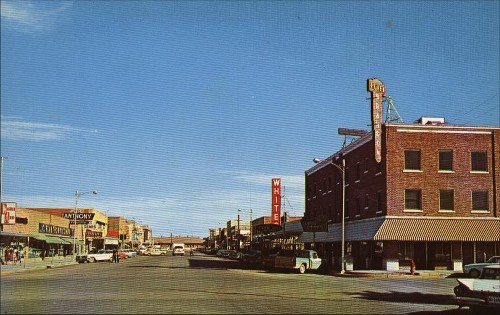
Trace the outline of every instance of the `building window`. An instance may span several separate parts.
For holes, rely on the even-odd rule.
[[[368,171],[368,158],[365,158],[364,163],[364,172],[367,173]]]
[[[472,210],[481,211],[489,211],[488,192],[487,190],[475,190],[477,191],[472,191]]]
[[[445,189],[447,190],[440,190],[440,210],[454,210],[454,190],[450,189]]]
[[[453,151],[451,150],[440,150],[439,153],[439,170],[442,171],[453,171]]]
[[[405,192],[405,209],[412,210],[422,210],[421,191],[420,189],[406,189]]]
[[[379,191],[377,193],[377,206],[376,211],[377,213],[381,213],[383,211],[382,198],[382,193],[383,192]]]
[[[328,179],[328,191],[332,191],[332,179],[330,176]]]
[[[364,209],[368,210],[367,209],[369,208],[369,197],[367,194],[365,197],[365,205]]]
[[[435,250],[435,258],[434,256],[435,263],[446,263],[451,261],[451,244],[448,242],[437,242],[434,244]]]
[[[326,193],[326,179],[327,178],[323,179],[323,193]]]
[[[475,152],[471,152],[471,171],[482,171],[486,172],[488,171],[487,162],[487,152],[481,151],[477,151]]]
[[[405,170],[421,170],[421,165],[420,167],[421,161],[420,150],[406,150],[404,151],[405,157]]]
[[[359,181],[360,180],[361,172],[361,168],[360,163],[357,163],[356,166],[356,181]]]
[[[382,172],[382,163],[376,163],[376,173],[375,171],[376,175],[378,174],[381,174]]]
[[[356,216],[360,216],[361,214],[361,202],[360,197],[357,197],[356,200]]]

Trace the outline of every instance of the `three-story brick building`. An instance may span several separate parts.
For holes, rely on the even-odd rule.
[[[341,224],[343,201],[345,206],[345,252],[348,262],[353,262],[353,269],[377,269],[396,270],[408,265],[413,259],[418,269],[436,269],[441,268],[461,270],[463,264],[483,261],[491,256],[500,254],[499,182],[500,178],[500,127],[458,126],[444,123],[444,119],[424,118],[413,124],[387,124],[383,126],[381,147],[382,159],[380,163],[375,161],[372,133],[368,133],[305,172],[306,192],[306,203],[305,218],[312,220],[320,218],[329,220],[328,232],[304,232],[299,240],[313,246],[336,267],[340,266],[342,230]],[[342,197],[342,178],[345,172],[345,201]],[[345,159],[345,169],[341,164]]]

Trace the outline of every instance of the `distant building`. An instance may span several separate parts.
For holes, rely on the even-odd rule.
[[[188,250],[193,249],[197,250],[203,248],[204,242],[202,238],[194,236],[162,236],[158,237],[154,237],[154,244],[155,246],[159,245],[161,249],[172,250],[172,244],[177,243],[181,243],[185,244],[185,248]]]
[[[436,119],[427,116],[412,124],[387,124],[382,126],[381,148],[382,160],[378,164],[374,157],[374,141],[371,133],[367,133],[331,156],[305,171],[306,199],[305,218],[309,220],[328,220],[328,232],[303,232],[299,240],[314,248],[336,268],[340,269],[342,226],[342,160],[345,160],[345,245],[347,266],[356,269],[376,269],[395,270],[406,268],[413,258],[417,269],[440,269],[461,270],[463,264],[484,261],[492,255],[500,255],[500,187],[500,127],[461,126],[446,124],[442,118]]]

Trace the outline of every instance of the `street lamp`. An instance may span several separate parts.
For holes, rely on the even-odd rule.
[[[330,160],[329,163],[330,164],[334,166],[341,172],[342,178],[342,218],[341,223],[342,221],[341,236],[341,274],[345,274],[345,253],[344,255],[345,249],[345,186],[346,188],[345,181],[345,160],[346,159],[342,158],[342,167],[341,167],[334,163]],[[315,163],[319,163],[323,161],[317,158],[316,158],[312,160]]]
[[[97,194],[97,191],[79,192],[78,189],[75,193],[75,199],[74,218],[74,228],[73,247],[73,257],[76,261],[76,237],[77,219],[77,208],[78,200],[82,195],[89,194]],[[82,229],[82,233],[83,235],[83,231]]]
[[[253,230],[252,221],[252,208],[248,209],[238,209],[238,212],[245,211],[249,211],[250,215],[250,223],[249,221],[250,227],[250,249],[254,249],[252,247],[252,228]]]

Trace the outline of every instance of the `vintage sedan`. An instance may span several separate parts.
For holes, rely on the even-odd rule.
[[[454,292],[456,297],[456,302],[459,308],[466,306],[473,310],[487,310],[494,309],[500,311],[500,265],[492,265],[484,267],[479,278],[471,279],[457,279],[459,285],[454,288]]]
[[[464,266],[464,273],[468,275],[469,277],[473,278],[477,278],[480,276],[482,269],[486,266],[488,266],[494,264],[500,265],[500,256],[493,256],[485,262],[483,263],[478,263],[468,264]]]

